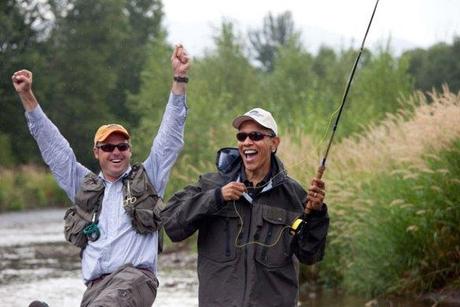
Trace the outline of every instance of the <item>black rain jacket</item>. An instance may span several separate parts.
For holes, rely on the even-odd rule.
[[[297,306],[298,294],[298,261],[308,264],[312,264],[323,259],[329,220],[325,203],[322,211],[316,211],[306,217],[307,221],[296,235],[290,235],[289,228],[295,219],[302,215],[307,195],[306,191],[294,180],[288,176],[280,160],[273,155],[272,177],[260,193],[253,198],[251,203],[243,196],[237,201],[222,202],[221,187],[232,181],[238,181],[242,168],[242,161],[236,148],[224,148],[219,151],[217,161],[218,172],[201,175],[197,184],[188,186],[173,196],[161,214],[166,232],[173,241],[182,241],[198,230],[198,258],[199,306]]]

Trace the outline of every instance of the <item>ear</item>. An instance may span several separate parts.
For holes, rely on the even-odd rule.
[[[99,160],[98,159],[99,153],[98,155],[99,151],[98,153],[98,148],[94,147],[93,148],[93,152],[95,159]]]
[[[280,143],[281,142],[279,137],[277,136],[276,136],[272,138],[272,142],[271,149],[272,153],[275,153],[276,152],[278,147]]]

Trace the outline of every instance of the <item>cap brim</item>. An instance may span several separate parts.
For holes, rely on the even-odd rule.
[[[234,128],[239,129],[240,126],[243,122],[248,121],[253,121],[259,124],[261,124],[253,118],[249,116],[245,115],[244,115],[236,117],[233,121],[232,124]]]

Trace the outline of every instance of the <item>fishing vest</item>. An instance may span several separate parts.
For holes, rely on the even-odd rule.
[[[123,185],[123,206],[126,212],[131,219],[133,227],[137,233],[145,235],[160,230],[161,226],[160,212],[165,206],[162,200],[150,182],[142,164],[135,164],[127,176],[122,179]],[[94,173],[90,172],[84,178],[75,198],[75,205],[71,207],[66,211],[64,219],[65,223],[64,233],[67,241],[80,248],[85,248],[88,243],[88,236],[84,232],[88,225],[93,224],[97,225],[101,210],[105,187],[102,179]],[[159,240],[159,247],[161,247],[161,240],[160,235]]]

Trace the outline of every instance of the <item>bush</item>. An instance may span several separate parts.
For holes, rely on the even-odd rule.
[[[0,212],[37,208],[63,206],[67,206],[69,202],[65,193],[59,187],[50,173],[39,167],[29,165],[20,167],[16,169],[0,169]]]

